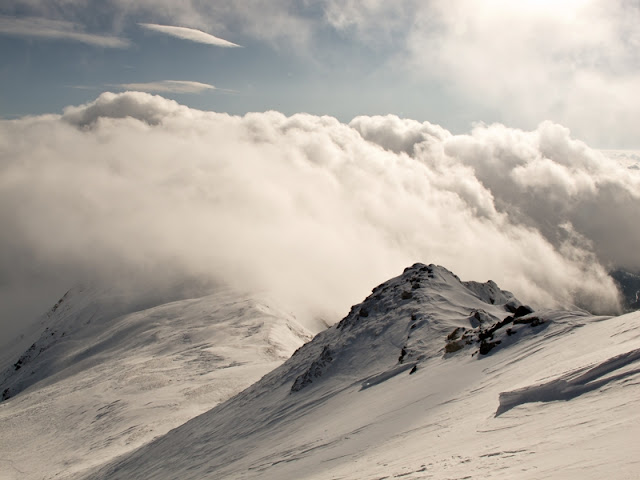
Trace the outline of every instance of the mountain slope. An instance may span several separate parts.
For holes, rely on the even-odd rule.
[[[582,311],[532,311],[492,283],[463,282],[442,267],[417,264],[379,287],[344,319],[298,350],[287,362],[238,395],[133,453],[86,477],[93,479],[184,479],[221,478],[263,479],[496,478],[598,478],[615,473],[616,478],[630,478],[640,471],[634,439],[640,434],[640,416],[636,400],[640,391],[640,315],[636,313],[614,318],[594,317]]]
[[[207,410],[246,387],[280,364],[310,336],[292,315],[261,298],[222,288],[213,294],[166,303],[161,297],[140,300],[124,297],[116,291],[76,288],[67,293],[41,321],[41,335],[19,358],[12,361],[0,376],[0,388],[5,399],[0,404],[0,442],[2,479],[59,478],[96,466],[143,444]]]

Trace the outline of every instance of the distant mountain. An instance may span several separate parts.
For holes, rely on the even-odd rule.
[[[640,312],[617,317],[595,317],[583,311],[532,310],[493,283],[464,282],[441,266],[416,264],[373,290],[372,294],[339,322],[296,351],[290,359],[239,394],[134,452],[83,478],[100,479],[379,479],[474,478],[523,479],[556,478],[569,479],[636,478],[639,474],[636,440],[640,434]]]
[[[225,288],[217,288],[215,293],[195,298],[182,298],[176,292],[137,296],[130,292],[92,288],[73,288],[39,322],[40,331],[26,350],[5,364],[0,372],[0,432],[0,479],[24,479],[63,478],[101,464],[136,448],[205,411],[240,391],[283,362],[298,347],[311,337],[291,314],[266,299]]]
[[[640,308],[640,275],[619,269],[612,272],[611,275],[617,283],[622,295],[624,308],[628,311],[639,310]]]

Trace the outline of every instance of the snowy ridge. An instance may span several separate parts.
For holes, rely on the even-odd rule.
[[[43,318],[40,337],[19,357],[6,366],[0,385],[5,398],[0,404],[0,427],[4,433],[0,441],[2,479],[61,478],[101,464],[141,445],[207,410],[246,387],[289,357],[293,350],[310,337],[291,314],[265,299],[223,288],[210,295],[167,302],[159,298],[129,298],[120,292],[77,287],[68,293]]]
[[[638,313],[613,318],[592,316],[582,311],[527,311],[511,294],[500,290],[492,281],[482,284],[462,281],[442,267],[417,264],[379,287],[363,303],[356,305],[344,319],[295,352],[287,362],[238,395],[86,479],[192,479],[215,478],[269,479],[488,478],[601,478],[613,469],[621,479],[638,474],[633,438],[640,434],[640,417],[635,400],[640,393]],[[461,349],[453,352],[446,351],[455,330],[469,333]],[[486,354],[479,351],[483,340],[502,341]]]
[[[18,358],[11,361],[11,365],[2,365],[3,369],[0,375],[0,384],[2,388],[4,400],[16,395],[26,388],[76,364],[78,359],[69,353],[71,344],[84,344],[85,340],[102,335],[112,327],[111,320],[129,312],[145,308],[140,304],[135,304],[122,297],[87,287],[75,287],[64,294],[56,303],[40,320],[35,340]]]
[[[457,276],[443,267],[432,265],[415,264],[399,276],[378,286],[364,302],[353,307],[348,315],[336,325],[316,337],[315,341],[306,345],[294,355],[316,357],[306,371],[296,378],[292,390],[297,391],[320,377],[325,370],[334,369],[337,374],[352,371],[365,376],[384,376],[387,369],[400,373],[404,368],[395,369],[397,364],[408,364],[412,367],[425,360],[448,353],[447,346],[455,342],[445,343],[444,338],[451,340],[452,334],[459,334],[464,337],[464,343],[456,350],[481,344],[481,333],[501,321],[522,304],[509,292],[500,290],[495,283],[461,282]],[[467,331],[477,334],[474,339]],[[316,352],[322,345],[322,352]]]

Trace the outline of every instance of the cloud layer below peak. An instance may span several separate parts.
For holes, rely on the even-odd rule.
[[[162,278],[201,277],[249,289],[266,290],[310,315],[336,320],[352,304],[360,301],[370,288],[417,261],[444,265],[465,279],[494,280],[525,301],[544,306],[575,303],[597,311],[615,311],[618,294],[606,270],[614,266],[640,270],[640,226],[632,220],[640,209],[640,175],[572,138],[567,128],[548,122],[529,132],[498,125],[479,126],[467,135],[453,135],[439,126],[395,117],[358,117],[346,125],[333,118],[299,114],[287,117],[277,112],[253,113],[240,117],[191,109],[161,97],[139,92],[118,93],[106,93],[87,105],[66,108],[64,114],[0,121],[0,220],[7,235],[0,236],[0,284],[9,292],[42,278],[65,286],[83,279],[152,284]]]

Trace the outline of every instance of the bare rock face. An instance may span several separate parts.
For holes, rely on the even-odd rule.
[[[305,372],[297,377],[291,389],[292,392],[297,392],[313,382],[314,379],[321,377],[323,373],[332,360],[331,351],[326,345],[320,355],[310,366]]]
[[[503,342],[504,337],[515,335],[524,326],[538,326],[542,322],[531,319],[532,309],[520,303],[510,292],[502,290],[492,281],[484,283],[462,281],[454,274],[443,267],[418,263],[405,269],[402,274],[374,288],[371,294],[361,303],[353,306],[347,316],[298,350],[290,362],[291,395],[315,384],[320,385],[325,377],[360,372],[366,385],[406,370],[416,371],[420,362],[436,356],[448,356],[464,350],[473,355],[486,355]]]
[[[611,273],[612,278],[616,281],[621,294],[623,306],[626,311],[640,310],[640,273],[636,273],[636,274],[622,270],[616,270]]]

